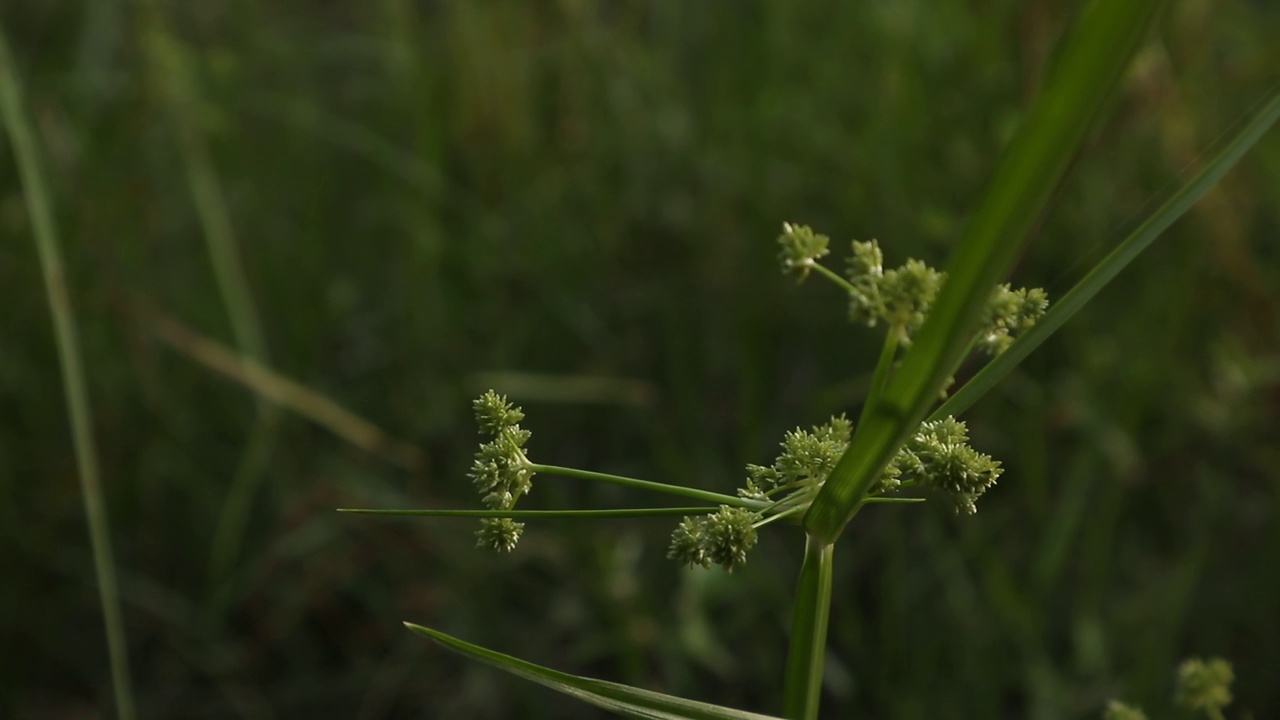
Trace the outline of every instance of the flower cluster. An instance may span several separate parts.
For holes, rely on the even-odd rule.
[[[1211,717],[1220,717],[1221,709],[1232,703],[1231,685],[1234,680],[1234,673],[1230,663],[1220,658],[1214,658],[1206,661],[1196,657],[1183,662],[1178,668],[1177,678],[1176,701],[1184,708],[1192,711],[1201,710]]]
[[[1013,290],[1009,284],[1002,284],[996,288],[985,310],[983,328],[978,337],[977,346],[993,358],[1008,349],[1016,338],[1031,328],[1044,314],[1048,306],[1048,295],[1043,289],[1037,288]]]
[[[744,499],[769,503],[757,511],[722,506],[716,514],[700,517],[685,517],[673,535],[668,557],[690,564],[708,567],[716,563],[730,570],[745,562],[746,553],[755,544],[757,527],[781,515],[797,515],[806,509],[849,446],[852,427],[847,417],[840,415],[807,431],[799,428],[785,434],[779,455],[771,466],[748,464],[745,485],[737,493]],[[994,485],[1001,472],[1000,462],[969,447],[966,423],[950,418],[923,423],[915,435],[897,452],[878,482],[869,489],[867,497],[879,497],[909,485],[917,485],[949,495],[957,513],[974,514],[978,496]]]
[[[532,434],[518,425],[524,416],[522,410],[508,402],[506,398],[490,390],[473,402],[473,409],[481,433],[492,437],[491,441],[481,444],[473,463],[469,475],[482,497],[483,504],[493,510],[511,510],[521,496],[529,492],[534,473],[522,448]],[[478,546],[507,551],[514,549],[525,526],[508,518],[486,518],[481,521],[481,529],[477,532]]]
[[[708,568],[715,563],[729,571],[745,563],[747,552],[756,544],[757,538],[756,524],[763,518],[759,512],[722,505],[717,512],[706,516],[685,517],[673,533],[668,557],[692,566],[696,565]]]
[[[794,226],[788,223],[783,223],[783,233],[779,238],[780,249],[779,260],[784,274],[795,274],[798,281],[803,281],[811,268],[816,265],[818,259],[828,254],[829,237],[815,233],[808,226]]]
[[[920,260],[910,259],[897,268],[885,269],[883,254],[876,240],[852,242],[842,285],[849,297],[848,313],[852,322],[870,327],[885,323],[901,345],[908,345],[928,314],[946,278],[946,273],[936,270]],[[1034,325],[1047,309],[1048,297],[1042,289],[1013,289],[1006,284],[996,288],[985,310],[983,324],[977,335],[976,345],[992,357],[1005,351],[1018,336]],[[783,272],[804,279],[810,270],[818,267],[818,260],[828,253],[829,239],[806,226],[786,223],[778,240],[781,250],[779,256]]]
[[[923,423],[915,434],[897,453],[885,470],[880,485],[892,488],[899,484],[918,484],[949,494],[957,513],[976,514],[976,499],[995,484],[1002,471],[1000,463],[988,455],[977,452],[969,445],[966,424],[951,417]]]
[[[884,270],[882,266],[882,254],[876,240],[852,243],[853,253],[846,269],[846,277],[853,289],[849,293],[849,320],[872,327],[882,320],[897,334],[899,341],[906,345],[927,316],[946,277],[943,273],[916,259],[909,259],[899,268]]]
[[[847,448],[850,441],[852,425],[844,415],[838,415],[823,425],[815,426],[809,431],[798,428],[786,434],[781,444],[782,450],[772,466],[746,465],[747,477],[745,486],[737,493],[743,498],[765,500],[781,491],[801,490],[813,495],[827,477]]]

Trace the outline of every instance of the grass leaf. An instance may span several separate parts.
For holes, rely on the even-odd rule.
[[[648,720],[779,720],[768,716],[681,698],[620,684],[560,672],[471,644],[435,630],[407,622],[405,627],[455,652],[555,690],[592,705],[623,716]]]
[[[107,504],[102,487],[99,457],[93,428],[91,403],[76,317],[67,281],[51,199],[46,181],[39,142],[29,120],[22,89],[4,31],[0,27],[0,122],[10,138],[45,285],[47,306],[51,315],[79,479],[108,649],[107,658],[111,673],[117,718],[131,720],[137,716],[129,663],[126,630],[120,604]]]
[[[1073,32],[1067,37],[1056,66],[1024,124],[998,166],[982,203],[969,221],[948,270],[948,277],[930,314],[898,369],[855,433],[851,443],[805,516],[806,531],[822,541],[833,542],[861,505],[864,496],[898,448],[920,422],[968,348],[973,331],[996,283],[1004,277],[1017,251],[1145,33],[1160,0],[1093,0],[1083,11]]]
[[[1263,102],[1260,110],[1198,175],[1180,189],[1065,295],[1051,305],[1048,311],[1033,328],[1017,340],[1010,348],[984,367],[931,415],[930,420],[959,415],[985,394],[1072,317],[1103,288],[1107,285],[1163,232],[1185,213],[1236,164],[1239,159],[1270,129],[1280,116],[1280,91],[1275,91]]]

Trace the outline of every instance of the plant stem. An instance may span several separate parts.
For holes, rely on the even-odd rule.
[[[92,414],[76,328],[74,311],[67,286],[54,218],[52,214],[35,136],[28,122],[18,81],[4,33],[0,29],[0,113],[12,143],[46,287],[47,301],[51,314],[81,485],[81,489],[105,629],[117,717],[123,720],[132,720],[136,715],[129,671],[127,643],[112,556],[108,515],[101,485],[98,460],[91,419]]]
[[[860,427],[868,416],[869,409],[878,401],[888,380],[899,343],[899,332],[897,328],[891,327],[886,334],[886,338],[874,372],[867,396],[864,401],[856,428]]]
[[[835,272],[826,267],[820,263],[814,262],[810,267],[814,271],[833,282],[847,292],[852,293],[856,290],[852,284]]]
[[[812,536],[807,536],[804,559],[796,589],[786,675],[783,715],[790,720],[816,720],[819,709],[832,586],[833,545],[824,543]]]
[[[571,477],[592,481],[603,482],[652,491],[735,507],[757,510],[770,505],[770,503],[685,487],[571,468],[533,463],[528,466],[533,472]]]
[[[676,516],[703,515],[715,513],[719,507],[673,507],[666,508],[575,509],[567,510],[490,510],[440,509],[376,509],[342,508],[336,510],[341,513],[404,516],[435,517],[521,518],[535,518],[596,519],[659,516]]]

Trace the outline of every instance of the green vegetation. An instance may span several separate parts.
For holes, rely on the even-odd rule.
[[[1044,208],[989,236],[1032,237],[1027,249],[972,255],[974,226],[996,229],[1001,212],[973,213],[1065,51],[1052,49],[1084,4],[966,3],[543,4],[379,1],[365,5],[6,2],[0,19],[57,227],[81,350],[139,717],[584,717],[579,703],[421,643],[398,623],[407,618],[479,659],[522,658],[609,702],[666,703],[683,696],[768,713],[815,704],[829,717],[1097,717],[1113,696],[1157,718],[1174,716],[1169,668],[1199,652],[1233,659],[1232,716],[1263,716],[1280,702],[1270,677],[1277,664],[1280,548],[1276,317],[1280,139],[1271,131],[1216,188],[1174,193],[1220,159],[1217,141],[1236,139],[1274,83],[1280,11],[1263,2],[1171,2],[1102,109],[1105,121],[1061,148],[1063,179],[1024,188]],[[0,511],[0,716],[109,715],[116,702],[98,578],[84,512],[35,232],[40,215],[8,134],[0,142]],[[952,341],[934,312],[897,339],[897,371],[881,375],[886,318],[866,286],[862,311],[842,305],[848,289],[780,283],[769,240],[783,218],[882,242],[891,262],[917,257],[949,274],[934,304],[978,328],[996,283],[1044,287],[1054,303],[1030,330],[1014,323],[994,360]],[[740,505],[746,464],[783,472],[778,443],[795,427],[797,445],[839,449],[842,412],[858,457],[821,513],[787,515],[760,532],[744,563],[723,574],[702,510]],[[537,487],[507,519],[527,525],[515,553],[475,551],[471,400],[490,387],[526,411]],[[967,518],[946,502],[861,507],[921,421],[961,417],[973,453],[998,458],[1003,474]],[[651,487],[602,479],[642,478],[707,494],[645,516],[616,517],[654,497]],[[425,508],[461,519],[391,521],[334,513],[333,507]],[[690,517],[688,558],[711,570],[668,561],[672,527]],[[613,513],[607,522],[541,515],[554,507]],[[806,485],[790,473],[766,503]],[[633,697],[593,677],[653,690]],[[877,391],[902,415],[877,411]]]
[[[1183,662],[1178,668],[1175,698],[1177,705],[1184,710],[1202,714],[1210,720],[1224,720],[1222,709],[1232,703],[1231,685],[1234,680],[1234,673],[1230,663],[1218,657],[1206,661],[1196,657]],[[1147,716],[1143,711],[1113,699],[1108,705],[1103,715],[1104,720],[1146,720]]]

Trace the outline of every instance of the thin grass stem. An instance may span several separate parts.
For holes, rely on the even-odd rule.
[[[92,426],[92,412],[79,342],[75,315],[66,280],[63,262],[36,137],[28,121],[21,90],[4,31],[0,27],[0,112],[12,144],[44,279],[57,348],[76,458],[105,630],[117,718],[132,720],[136,712],[129,667],[127,643],[111,546],[109,519],[101,481],[99,460]]]
[[[719,507],[694,507],[591,509],[541,510],[420,509],[376,509],[342,508],[336,510],[341,513],[394,516],[492,518],[595,519],[703,515],[715,513]]]
[[[757,510],[770,505],[765,502],[691,488],[572,468],[532,463],[528,466],[534,472],[546,474],[558,475],[598,482],[602,482],[726,505],[736,507]]]
[[[853,285],[843,277],[820,263],[815,262],[809,267],[816,273],[830,280],[848,293],[852,293],[856,291]]]

